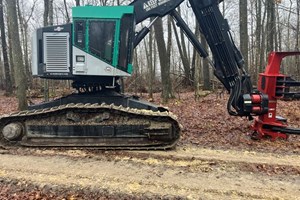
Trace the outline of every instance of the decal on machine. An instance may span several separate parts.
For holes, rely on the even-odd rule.
[[[150,0],[148,1],[143,4],[143,8],[145,11],[149,11],[155,8],[171,1],[172,0]]]
[[[64,28],[59,26],[55,28],[54,27],[54,31],[58,31],[59,32],[63,30]]]

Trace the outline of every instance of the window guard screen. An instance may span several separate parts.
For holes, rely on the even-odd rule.
[[[121,21],[121,31],[120,38],[119,57],[118,66],[122,69],[126,71],[127,70],[127,66],[130,61],[131,57],[132,49],[132,40],[134,35],[133,34],[133,16],[131,15],[124,15]]]
[[[80,21],[76,21],[75,24],[75,45],[76,45],[81,48],[85,48],[85,21],[81,20]]]

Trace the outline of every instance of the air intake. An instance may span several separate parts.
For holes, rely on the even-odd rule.
[[[43,34],[44,46],[44,61],[46,65],[45,72],[52,73],[60,73],[69,72],[70,62],[69,41],[69,37],[70,37],[68,32],[56,33],[58,32],[52,33],[45,33]]]

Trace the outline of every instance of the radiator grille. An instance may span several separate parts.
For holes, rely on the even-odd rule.
[[[65,72],[69,72],[70,63],[69,50],[69,33],[63,32],[65,33],[44,33],[43,40],[44,38],[44,61],[46,65],[46,67],[45,71],[48,72],[60,73]]]

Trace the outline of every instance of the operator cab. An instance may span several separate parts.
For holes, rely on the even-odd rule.
[[[109,86],[113,86],[116,77],[130,76],[132,72],[132,60],[134,32],[135,27],[134,10],[134,6],[116,6],[112,7],[104,6],[82,6],[82,7],[72,7],[73,24],[69,24],[41,28],[35,31],[33,42],[33,52],[32,67],[33,75],[43,78],[50,79],[71,79],[84,84],[88,83]]]

